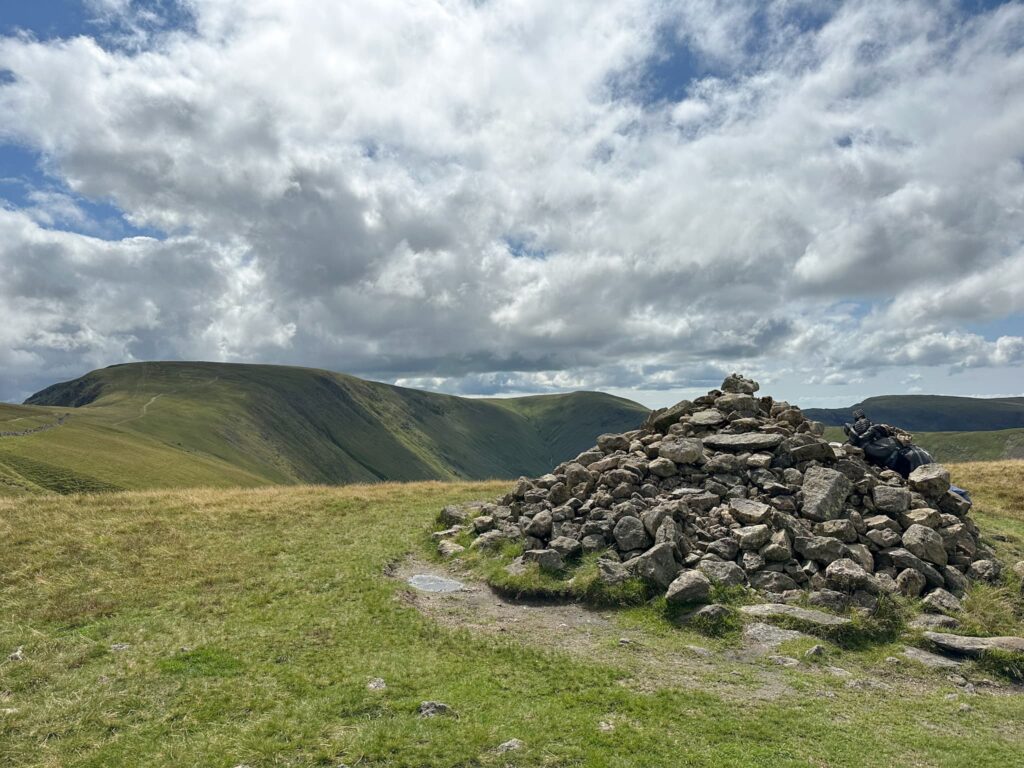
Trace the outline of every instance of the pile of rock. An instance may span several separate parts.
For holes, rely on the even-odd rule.
[[[445,508],[441,519],[452,527],[436,534],[443,555],[456,555],[461,548],[449,539],[468,525],[477,536],[471,546],[492,549],[511,539],[524,542],[522,563],[537,562],[542,569],[557,571],[583,552],[600,552],[600,578],[610,585],[638,575],[674,603],[707,602],[713,584],[747,585],[794,601],[810,589],[809,602],[838,610],[851,604],[871,607],[884,591],[925,598],[925,605],[938,613],[954,610],[970,579],[996,581],[1001,568],[968,515],[971,504],[950,489],[949,473],[937,464],[919,468],[908,479],[867,464],[860,449],[823,440],[824,426],[806,419],[798,407],[757,395],[758,383],[734,374],[707,395],[653,413],[638,431],[600,435],[596,446],[538,479],[519,479],[513,492],[499,503]]]

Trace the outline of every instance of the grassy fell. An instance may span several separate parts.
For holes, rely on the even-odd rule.
[[[1018,758],[1024,739],[1018,696],[986,695],[972,698],[968,716],[947,700],[940,676],[904,670],[915,687],[913,697],[829,683],[803,669],[780,671],[786,685],[777,697],[755,697],[764,670],[716,659],[692,681],[656,677],[649,687],[623,684],[641,674],[648,652],[681,659],[699,635],[675,626],[657,601],[610,612],[624,631],[644,634],[640,649],[585,655],[436,623],[408,603],[405,586],[386,575],[391,563],[433,552],[426,536],[441,505],[477,498],[492,498],[507,490],[504,483],[416,483],[130,492],[0,499],[0,750],[3,766],[254,766],[600,766],[1010,765]],[[1002,490],[988,496],[973,485],[983,513],[1020,536],[1024,521],[995,504]],[[892,650],[883,645],[873,650],[829,651],[829,661],[856,670]],[[420,719],[415,710],[424,700],[443,700],[459,714],[457,718]],[[584,599],[592,562],[583,559],[574,573],[554,577],[561,584],[578,579],[570,599]],[[709,627],[708,648],[728,647],[732,628]],[[512,737],[527,742],[523,751],[499,756],[493,748]],[[369,691],[367,680],[384,677],[387,690]],[[980,469],[962,472],[978,483]],[[19,647],[24,660],[6,660]]]

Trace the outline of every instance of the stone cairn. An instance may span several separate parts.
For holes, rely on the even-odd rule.
[[[968,515],[970,504],[951,490],[949,472],[936,463],[916,469],[909,479],[866,463],[860,449],[823,440],[824,425],[808,420],[797,406],[757,395],[758,383],[733,373],[717,391],[653,412],[639,430],[598,436],[597,445],[535,480],[522,478],[500,503],[445,507],[440,518],[449,528],[436,534],[441,555],[453,556],[463,549],[450,538],[469,526],[476,536],[470,547],[491,550],[510,540],[522,542],[525,552],[510,569],[535,561],[542,570],[556,572],[584,552],[602,552],[598,561],[600,579],[609,586],[639,576],[674,605],[709,602],[713,584],[751,586],[787,603],[806,598],[812,604],[840,611],[852,605],[871,609],[882,592],[924,598],[925,608],[940,613],[955,611],[970,580],[998,581],[1000,566]]]

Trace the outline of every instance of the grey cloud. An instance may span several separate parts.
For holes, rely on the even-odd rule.
[[[818,381],[840,387],[898,368],[1013,368],[1021,364],[1020,339],[988,340],[964,330],[964,324],[1020,312],[1024,199],[1024,88],[1017,74],[1024,56],[1012,37],[1024,29],[1024,8],[1014,4],[966,22],[945,5],[872,1],[823,5],[787,0],[769,4],[704,2],[452,4],[375,3],[359,11],[300,0],[192,1],[193,24],[176,33],[138,16],[135,4],[103,1],[104,11],[143,31],[132,46],[81,38],[64,42],[0,41],[0,66],[17,76],[0,84],[0,133],[42,151],[49,169],[79,195],[116,202],[134,224],[164,230],[168,237],[107,242],[57,231],[61,223],[0,211],[7,230],[0,258],[10,328],[0,336],[0,356],[13,362],[4,397],[22,392],[29,378],[130,359],[184,357],[310,364],[474,394],[586,387],[684,391],[739,367],[779,381]],[[632,86],[642,81],[669,27],[716,73],[692,84],[681,103],[660,102]],[[542,258],[515,258],[508,238],[523,238]],[[835,309],[850,300],[876,304],[866,317]]]

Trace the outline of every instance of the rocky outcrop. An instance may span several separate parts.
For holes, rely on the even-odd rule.
[[[641,428],[628,433],[599,435],[596,446],[537,479],[521,478],[507,498],[473,511],[488,517],[482,537],[518,539],[539,563],[539,550],[554,550],[567,560],[582,552],[598,552],[615,578],[640,577],[673,602],[697,603],[709,600],[715,585],[747,584],[784,600],[795,598],[794,590],[810,590],[818,604],[833,608],[848,604],[870,607],[885,591],[930,599],[930,609],[939,613],[953,610],[969,579],[993,580],[1000,571],[992,552],[980,540],[966,501],[950,490],[949,472],[937,465],[919,468],[908,480],[865,463],[860,449],[823,440],[823,425],[806,419],[798,406],[757,395],[758,383],[734,374],[717,390],[652,414]],[[466,523],[454,510],[445,509],[444,523]]]

